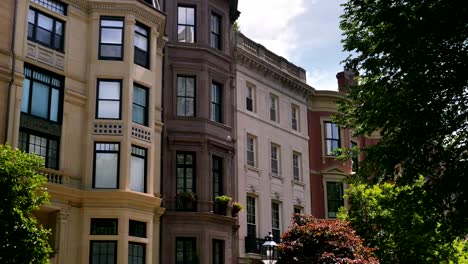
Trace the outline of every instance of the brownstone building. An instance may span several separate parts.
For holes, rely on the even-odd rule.
[[[236,198],[235,147],[235,128],[235,87],[233,57],[232,27],[239,14],[236,0],[167,0],[162,3],[162,8],[168,17],[166,30],[168,41],[165,51],[163,99],[164,123],[162,143],[163,154],[162,161],[162,190],[165,212],[162,222],[162,263],[236,263],[238,254],[237,231],[237,219],[225,214],[214,214],[214,198],[223,194]]]

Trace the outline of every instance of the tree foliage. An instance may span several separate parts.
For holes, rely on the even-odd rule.
[[[402,186],[396,186],[392,183],[386,183],[371,185],[356,183],[350,184],[345,196],[352,206],[347,215],[342,213],[339,218],[348,219],[359,235],[364,238],[369,246],[377,248],[375,253],[382,263],[450,263],[448,262],[459,263],[463,256],[463,246],[459,240],[452,243],[445,243],[437,224],[430,222],[438,212],[434,209],[426,211],[422,202],[428,194],[424,188],[424,178],[420,177],[415,183]]]
[[[348,0],[344,5],[344,12],[340,26],[344,32],[343,48],[353,54],[346,60],[347,67],[360,71],[360,84],[349,89],[349,100],[341,102],[340,111],[344,114],[337,119],[341,125],[351,129],[357,135],[366,135],[379,130],[382,138],[375,146],[365,148],[366,160],[361,165],[357,177],[364,181],[379,182],[392,181],[398,186],[411,186],[422,175],[425,179],[421,187],[405,193],[406,209],[414,212],[414,216],[424,217],[424,223],[421,227],[427,238],[438,231],[439,246],[449,243],[456,238],[468,234],[468,73],[468,6],[465,1],[421,0],[417,1],[399,0]],[[392,203],[381,205],[387,209],[396,207]]]
[[[320,263],[379,263],[372,253],[373,249],[363,246],[363,242],[351,227],[347,221],[335,220],[318,220],[313,217],[302,215],[295,215],[292,227],[287,232],[282,235],[282,242],[279,246],[279,257],[278,264],[284,263],[291,264],[295,263],[299,264]]]
[[[48,231],[44,229],[39,225],[32,212],[48,201],[48,194],[40,187],[46,182],[46,178],[37,171],[43,167],[43,159],[37,156],[28,154],[18,150],[13,150],[8,146],[0,146],[0,242],[0,263],[48,263],[48,258],[51,251],[48,241]]]

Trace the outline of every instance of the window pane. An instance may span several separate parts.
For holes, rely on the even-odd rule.
[[[137,25],[135,27],[135,31],[139,33],[144,36],[148,36],[148,30],[145,28],[141,26]]]
[[[36,116],[44,118],[48,118],[49,93],[49,87],[43,84],[37,82],[33,82],[33,87],[31,109],[31,114],[35,115]]]
[[[132,121],[136,123],[143,124],[141,125],[146,125],[145,114],[145,108],[142,107],[137,105],[133,105],[132,112]]]
[[[52,19],[41,14],[38,14],[38,26],[43,27],[41,28],[45,29],[49,31],[52,31],[53,29],[53,19]]]
[[[37,28],[36,34],[36,38],[37,40],[46,44],[49,45],[51,44],[52,34],[50,31],[45,30],[41,28]]]
[[[55,33],[59,35],[63,35],[62,32],[63,34],[62,30],[63,32],[63,24],[60,22],[56,21],[56,24],[55,29],[56,27]]]
[[[101,44],[100,47],[100,54],[103,58],[104,57],[121,58],[122,45],[109,45]]]
[[[119,100],[120,98],[120,82],[119,82],[99,81],[99,99],[110,99]]]
[[[51,99],[50,108],[50,120],[57,122],[58,121],[58,117],[59,99],[59,91],[56,89],[52,89]]]
[[[34,24],[35,22],[35,11],[30,9],[28,11],[28,22]]]
[[[114,153],[96,153],[95,182],[95,188],[117,188],[117,181],[118,159],[118,155]]]
[[[98,103],[98,107],[99,111],[98,114],[98,118],[108,118],[119,119],[120,115],[120,102],[118,101],[101,101]]]
[[[190,98],[186,99],[186,116],[194,116],[194,100]]]
[[[23,82],[22,98],[21,111],[27,113],[29,108],[28,109],[30,90],[30,80],[26,78],[25,78]]]
[[[186,24],[193,25],[195,25],[195,17],[194,8],[186,8]]]
[[[147,44],[148,46],[148,40],[147,38],[142,36],[138,34],[135,34],[134,39],[134,45],[144,51],[147,51],[148,49]]]
[[[177,98],[177,115],[180,116],[185,116],[185,98]]]
[[[134,89],[133,98],[133,102],[137,104],[142,106],[146,106],[146,100],[147,102],[146,95],[146,90],[135,86]]]
[[[133,156],[131,158],[131,170],[130,187],[132,191],[143,192],[145,191],[144,186],[145,188],[145,159]]]
[[[101,19],[101,26],[114,27],[123,27],[123,21],[115,20],[107,20],[103,19],[102,21]]]
[[[187,20],[186,13],[186,8],[184,7],[178,7],[178,24],[186,24]]]
[[[101,30],[101,43],[116,44],[121,44],[122,42],[122,31],[121,29],[103,28]]]
[[[190,97],[194,97],[195,95],[195,78],[188,77],[190,78],[185,78],[186,82],[186,96]]]

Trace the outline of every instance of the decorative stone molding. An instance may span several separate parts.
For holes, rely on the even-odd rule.
[[[105,135],[123,135],[122,124],[118,123],[103,123],[99,122],[101,123],[95,123],[94,126],[94,134]]]
[[[145,4],[137,1],[131,2],[122,3],[108,2],[85,0],[69,0],[70,3],[89,12],[90,11],[114,11],[128,13],[133,13],[138,15],[156,24],[158,28],[158,32],[164,32],[165,18],[163,14],[158,10],[151,7],[143,7]],[[155,10],[152,12],[145,10],[149,8]],[[155,15],[156,12],[159,15]]]
[[[65,67],[65,62],[64,54],[54,50],[46,48],[36,43],[27,40],[26,51],[26,57],[38,62],[51,66],[60,70],[64,71]]]
[[[237,62],[273,80],[281,83],[286,87],[298,90],[306,97],[315,94],[315,89],[306,83],[305,74],[306,76],[305,70],[289,62],[285,59],[275,54],[259,44],[251,40],[239,32],[236,36],[236,50],[235,54]]]
[[[149,129],[135,126],[132,126],[131,132],[131,136],[138,139],[148,142],[151,142],[151,132]]]

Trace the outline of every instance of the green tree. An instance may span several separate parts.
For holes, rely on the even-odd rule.
[[[413,192],[405,192],[404,206],[416,216],[424,217],[424,223],[420,231],[429,236],[437,232],[439,241],[433,241],[442,246],[468,234],[468,81],[468,8],[466,1],[422,0],[417,1],[399,0],[348,0],[345,4],[340,26],[344,33],[344,49],[352,54],[346,60],[347,67],[360,72],[360,84],[349,89],[348,100],[340,103],[340,111],[344,114],[336,119],[344,127],[349,128],[357,135],[366,135],[379,130],[382,137],[377,145],[363,149],[367,158],[360,166],[359,172],[355,177],[367,182],[378,183],[388,181],[394,182],[397,187],[411,186],[421,175],[425,178],[422,186]],[[393,208],[392,204],[383,204],[384,209]]]
[[[438,213],[435,209],[425,210],[422,202],[428,194],[424,187],[424,178],[420,177],[415,183],[402,186],[396,186],[392,183],[386,183],[370,185],[359,183],[351,183],[346,191],[346,197],[352,206],[348,214],[341,212],[340,218],[348,220],[359,235],[365,239],[369,246],[377,248],[375,253],[382,263],[450,263],[460,263],[463,258],[464,243],[457,241],[453,243],[445,243],[437,224],[432,223],[433,215]]]
[[[43,167],[43,159],[35,155],[31,155],[18,150],[12,150],[10,146],[0,146],[0,243],[0,263],[10,264],[11,263],[48,263],[48,259],[51,249],[48,243],[48,236],[49,232],[40,226],[32,213],[48,200],[48,194],[41,186],[46,182],[46,178],[37,172]]]
[[[368,264],[379,263],[372,253],[373,249],[364,246],[362,241],[356,233],[349,225],[348,221],[336,220],[317,220],[316,218],[304,215],[295,215],[293,224],[287,232],[282,235],[282,242],[279,246],[279,257],[278,264],[286,264],[333,263],[366,263]]]

